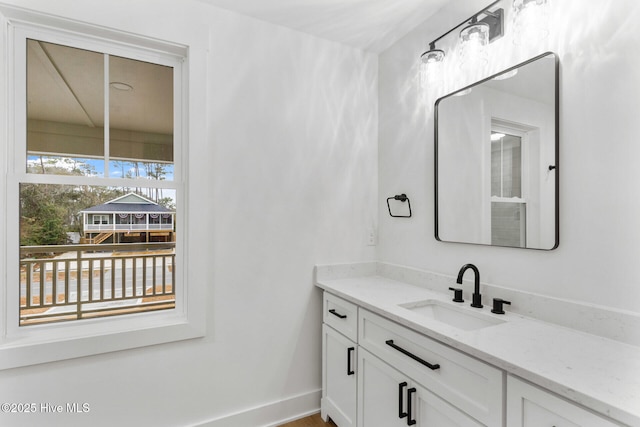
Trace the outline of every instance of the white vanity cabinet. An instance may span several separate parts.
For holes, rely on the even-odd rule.
[[[323,331],[323,387],[320,413],[325,421],[330,418],[340,427],[399,427],[404,426],[457,427],[613,427],[622,425],[521,379],[381,315],[325,292],[324,296]]]
[[[356,427],[357,365],[357,306],[325,292],[323,306],[323,324],[322,328],[323,340],[323,387],[321,405],[321,416],[326,421],[330,418],[340,427]]]
[[[549,392],[509,375],[507,381],[507,426],[512,427],[612,427],[620,425],[588,411],[581,407],[571,403]]]
[[[340,427],[391,427],[409,425],[436,427],[464,426],[507,427],[640,427],[640,385],[633,373],[638,371],[640,348],[514,313],[502,315],[490,314],[490,307],[472,309],[449,302],[452,296],[397,280],[405,277],[431,284],[441,283],[442,277],[386,264],[367,264],[318,267],[315,282],[325,293],[322,415],[337,420],[340,413],[352,414],[335,423]],[[469,328],[444,318],[445,313],[428,312],[426,306],[452,309],[486,319],[490,317],[502,324]],[[335,385],[346,377],[348,351],[356,359],[346,385]],[[549,357],[549,348],[563,357]],[[577,316],[582,309],[580,305],[572,308]]]

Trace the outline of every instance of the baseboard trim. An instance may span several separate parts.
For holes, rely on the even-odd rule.
[[[320,412],[321,389],[310,392],[286,398],[282,400],[261,405],[231,414],[229,414],[193,425],[192,427],[276,427],[282,424]]]

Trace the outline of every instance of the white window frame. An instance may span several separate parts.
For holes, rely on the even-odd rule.
[[[206,50],[199,46],[171,43],[33,12],[17,7],[0,5],[0,64],[8,65],[0,68],[0,90],[0,124],[7,131],[0,133],[0,152],[5,160],[0,166],[0,269],[0,327],[0,370],[199,337],[205,334],[204,281],[188,281],[187,236],[188,232],[187,137],[191,134],[203,136],[202,128],[194,128],[195,119],[189,117],[188,111],[194,111],[191,88],[202,84],[206,74],[196,72],[189,65],[196,51],[195,62],[202,67]],[[19,183],[77,184],[74,176],[26,174],[26,114],[15,114],[26,109],[26,37],[174,67],[174,181],[169,183],[161,181],[90,177],[91,185],[144,186],[154,188],[175,188],[177,192],[177,210],[185,214],[177,227],[176,256],[176,309],[111,317],[19,327],[19,286],[12,286],[19,276]],[[197,106],[203,110],[204,100],[196,94]]]

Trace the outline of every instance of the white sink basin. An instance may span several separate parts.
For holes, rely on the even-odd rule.
[[[418,314],[459,329],[468,331],[475,330],[497,325],[506,321],[492,316],[485,313],[472,311],[477,309],[470,309],[463,306],[458,306],[437,300],[426,300],[415,302],[398,305],[417,314]]]

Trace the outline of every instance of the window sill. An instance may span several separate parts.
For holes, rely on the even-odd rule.
[[[89,321],[81,325],[72,325],[65,323],[63,328],[58,325],[34,326],[28,327],[28,333],[6,337],[0,345],[0,370],[15,368],[129,349],[202,337],[205,335],[204,328],[195,326],[193,321],[189,322],[187,318],[179,315],[153,315],[140,314],[116,321],[112,317],[106,321]]]

